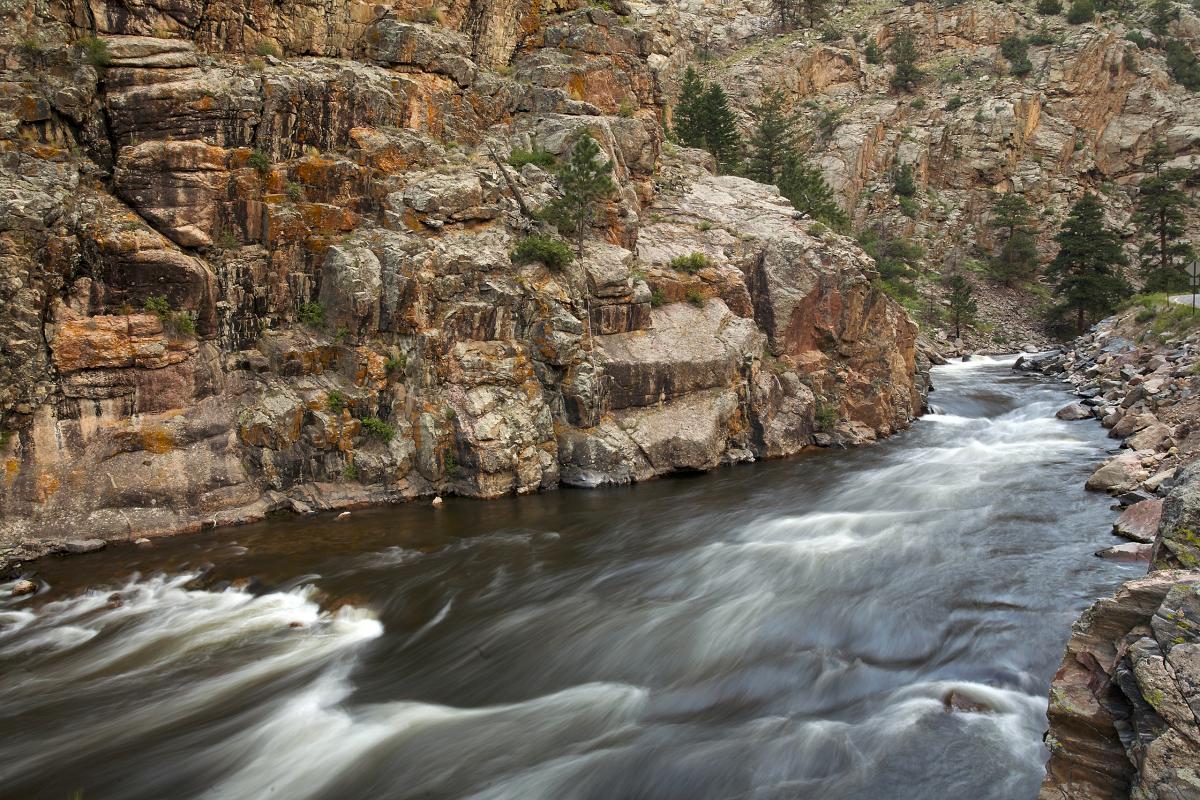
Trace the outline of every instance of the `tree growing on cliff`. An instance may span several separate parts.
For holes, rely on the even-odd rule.
[[[795,115],[784,111],[784,95],[778,90],[771,90],[764,95],[763,101],[751,109],[756,121],[749,142],[749,153],[746,166],[746,176],[761,183],[774,184],[779,178],[785,163],[795,144]]]
[[[848,228],[849,220],[836,201],[833,193],[820,170],[806,161],[802,156],[794,152],[786,156],[778,183],[781,194],[791,202],[795,208],[811,218],[816,219],[839,231],[844,231]]]
[[[704,147],[704,134],[701,110],[701,101],[707,86],[693,66],[689,66],[685,72],[678,101],[673,113],[673,133],[680,143],[690,147]]]
[[[553,224],[565,235],[569,236],[575,241],[577,254],[582,256],[583,241],[586,230],[594,222],[601,201],[611,196],[616,188],[611,176],[613,164],[603,158],[600,146],[590,134],[585,132],[574,145],[569,161],[557,173],[562,196],[549,204],[544,212],[544,217]]]
[[[683,145],[707,149],[715,158],[722,173],[732,171],[740,164],[741,139],[737,127],[736,119],[728,103],[728,98],[720,85],[703,81],[695,70],[690,67],[685,74],[679,99],[673,114],[673,134]]]
[[[702,98],[701,108],[703,119],[705,148],[713,155],[717,162],[718,170],[724,173],[736,171],[741,161],[741,137],[737,127],[736,119],[728,103],[728,99],[723,89],[719,84],[713,83],[708,86]]]
[[[1185,210],[1195,204],[1181,187],[1181,182],[1188,177],[1188,170],[1163,167],[1170,154],[1162,140],[1156,142],[1143,163],[1148,172],[1139,185],[1132,220],[1142,241],[1139,251],[1141,270],[1145,280],[1144,292],[1154,292],[1183,290],[1189,288],[1189,279],[1183,268],[1193,251],[1191,245],[1182,238],[1187,226]]]
[[[1168,71],[1173,79],[1179,84],[1192,91],[1200,90],[1200,63],[1195,54],[1187,44],[1178,39],[1171,39],[1166,42],[1165,49],[1166,60]]]
[[[1168,35],[1171,23],[1179,18],[1179,11],[1170,0],[1155,0],[1151,6],[1151,14],[1149,22],[1149,28],[1157,37],[1164,37]]]
[[[799,10],[800,14],[804,17],[807,27],[811,29],[820,21],[829,16],[829,10],[830,0],[798,0]]]
[[[961,331],[962,325],[973,320],[977,310],[977,304],[975,299],[972,285],[962,273],[957,271],[949,274],[945,277],[944,282],[947,292],[947,299],[950,315],[955,331],[955,338],[961,338]]]
[[[1009,192],[999,197],[994,204],[989,225],[1000,246],[989,262],[989,270],[992,276],[1006,285],[1033,277],[1037,269],[1037,253],[1032,222],[1032,210],[1027,202],[1020,194]]]
[[[1083,333],[1089,318],[1095,319],[1112,312],[1120,300],[1132,292],[1119,269],[1127,263],[1119,235],[1104,224],[1102,203],[1096,195],[1087,193],[1074,205],[1055,238],[1059,245],[1059,252],[1049,266],[1048,274],[1054,281],[1054,292],[1061,300],[1061,311],[1074,313],[1077,333]]]
[[[917,66],[918,55],[914,34],[907,29],[899,32],[896,36],[891,46],[891,58],[895,66],[890,85],[894,91],[903,92],[910,92],[920,83],[924,76],[922,72]]]
[[[1069,24],[1076,25],[1092,22],[1095,17],[1095,6],[1093,0],[1072,0],[1067,15],[1067,20]]]

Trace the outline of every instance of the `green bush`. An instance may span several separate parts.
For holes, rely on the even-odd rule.
[[[166,297],[162,295],[153,295],[144,300],[144,308],[147,312],[155,314],[161,321],[166,332],[172,336],[194,335],[196,329],[194,320],[189,312],[182,310],[177,311],[172,309]]]
[[[108,65],[111,60],[107,42],[94,36],[80,38],[76,44],[85,62],[96,67],[103,67]]]
[[[923,110],[926,104],[923,98],[918,97],[913,100],[910,104],[910,108],[914,110]]]
[[[1057,15],[1061,13],[1062,9],[1062,5],[1061,0],[1038,0],[1036,7],[1037,13],[1047,16]]]
[[[528,164],[533,164],[545,169],[553,169],[558,161],[553,154],[534,145],[533,150],[513,149],[506,162],[518,170]]]
[[[278,58],[282,56],[282,52],[278,46],[272,42],[266,41],[257,43],[253,51],[259,56],[265,57],[269,56]]]
[[[304,198],[304,194],[302,185],[296,182],[288,181],[285,186],[285,193],[291,202],[299,202]]]
[[[302,305],[299,310],[298,317],[302,324],[316,328],[323,326],[325,319],[325,310],[322,304],[318,302],[310,302]]]
[[[864,54],[867,63],[873,65],[878,65],[882,63],[883,59],[882,53],[874,39],[867,43]]]
[[[269,155],[260,149],[254,149],[249,157],[247,163],[253,168],[261,174],[266,174],[272,169],[272,161]]]
[[[814,426],[818,432],[830,432],[835,429],[840,417],[837,405],[818,401],[814,410]]]
[[[948,112],[952,112],[963,106],[964,102],[960,95],[954,95],[948,99],[943,109]]]
[[[374,416],[361,419],[361,424],[364,431],[368,436],[384,442],[389,442],[395,437],[396,431],[393,425]]]
[[[1004,38],[1000,43],[1001,54],[1010,62],[1010,74],[1017,76],[1025,75],[1031,71],[1032,65],[1028,57],[1028,42],[1016,34]]]
[[[676,270],[688,273],[694,273],[708,266],[710,262],[708,258],[704,253],[694,252],[688,255],[676,257],[669,262],[669,267]]]
[[[341,414],[343,410],[347,408],[349,404],[348,399],[345,394],[338,390],[332,390],[327,394],[326,401],[326,407],[328,411],[337,414]]]
[[[912,218],[916,218],[919,212],[919,206],[913,198],[904,196],[900,196],[898,200],[901,211],[904,215]]]
[[[150,295],[144,302],[144,307],[145,311],[161,316],[171,311],[171,307],[165,296],[161,295]]]
[[[386,358],[384,366],[386,371],[390,374],[402,373],[406,369],[407,363],[407,357],[402,352],[399,356]]]
[[[540,262],[553,269],[561,268],[571,263],[573,256],[571,249],[565,242],[551,236],[541,235],[531,235],[522,239],[512,253],[511,258],[516,263]]]
[[[1150,47],[1152,44],[1149,38],[1144,35],[1141,31],[1134,30],[1127,33],[1125,39],[1135,44],[1140,50],[1144,50]]]
[[[900,163],[893,169],[892,174],[893,190],[896,195],[902,197],[910,197],[916,193],[915,174],[912,164],[904,163]]]
[[[1077,25],[1092,22],[1095,17],[1095,6],[1093,0],[1072,0],[1067,16],[1068,24]]]
[[[705,299],[702,293],[695,287],[691,287],[686,290],[685,298],[688,302],[697,307],[703,308],[705,304]]]
[[[827,25],[822,30],[820,34],[821,41],[826,42],[834,42],[840,40],[843,35],[841,31],[832,25]]]
[[[1183,42],[1177,39],[1170,39],[1166,45],[1166,58],[1168,70],[1174,80],[1181,85],[1192,91],[1200,90],[1200,64],[1191,49]]]
[[[650,303],[652,308],[658,308],[665,304],[666,300],[666,297],[664,293],[661,289],[656,288],[651,291]]]
[[[1044,21],[1036,32],[1030,35],[1028,40],[1029,44],[1036,46],[1045,46],[1053,44],[1057,41],[1055,36],[1051,34],[1046,23]]]

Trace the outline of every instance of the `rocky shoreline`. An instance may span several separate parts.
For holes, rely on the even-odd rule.
[[[1113,532],[1132,541],[1097,552],[1098,556],[1150,561],[1148,576],[1125,582],[1112,597],[1100,599],[1076,622],[1050,692],[1046,741],[1051,753],[1039,800],[1150,800],[1200,797],[1200,563],[1200,464],[1193,464],[1200,441],[1196,371],[1200,337],[1170,323],[1170,308],[1136,307],[1097,325],[1092,332],[1076,340],[1070,349],[1021,358],[1015,368],[1061,378],[1073,384],[1080,399],[1059,411],[1060,419],[1098,419],[1125,448],[1099,467],[1087,482],[1088,489],[1111,493],[1123,510]]]

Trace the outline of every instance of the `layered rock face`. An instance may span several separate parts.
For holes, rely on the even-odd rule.
[[[309,510],[451,492],[486,498],[572,484],[623,482],[797,451],[814,443],[861,442],[902,429],[921,409],[925,386],[913,322],[875,285],[872,263],[849,241],[811,227],[770,187],[712,174],[702,154],[663,147],[661,95],[674,58],[655,19],[569,3],[452,2],[434,12],[414,5],[113,2],[0,9],[6,40],[0,99],[0,359],[0,548],[6,560],[32,556],[67,538],[134,537],[244,521],[278,508]],[[558,270],[510,258],[517,241],[542,226],[533,215],[559,192],[547,168],[504,164],[513,149],[541,150],[561,159],[586,130],[600,142],[618,185],[574,262]],[[709,265],[693,275],[669,268],[671,257],[707,253]]]
[[[1076,623],[1062,664],[1051,687],[1047,741],[1051,754],[1041,799],[1108,800],[1135,798],[1150,800],[1200,797],[1200,538],[1200,464],[1196,463],[1200,433],[1196,431],[1196,336],[1166,307],[1155,313],[1139,307],[1105,321],[1066,351],[1029,359],[1021,367],[1065,377],[1075,383],[1082,400],[1061,410],[1060,418],[1099,418],[1126,449],[1098,468],[1088,482],[1089,489],[1111,492],[1125,508],[1113,532],[1134,541],[1096,554],[1150,562],[1149,576],[1124,583],[1112,597],[1100,600]]]
[[[1053,236],[1071,204],[1087,191],[1103,194],[1109,225],[1128,229],[1136,187],[1143,177],[1143,157],[1159,138],[1171,153],[1171,166],[1194,169],[1200,162],[1200,112],[1191,92],[1170,79],[1161,49],[1141,49],[1125,35],[1133,32],[1152,39],[1143,10],[1103,12],[1092,24],[1068,25],[1063,16],[1038,14],[1035,3],[1003,3],[973,0],[953,3],[848,4],[816,26],[764,41],[747,42],[741,32],[770,30],[775,21],[770,3],[687,3],[657,16],[683,15],[676,29],[696,31],[712,59],[701,67],[706,77],[721,83],[748,123],[765,90],[780,89],[800,119],[800,142],[809,159],[821,169],[856,228],[880,228],[922,244],[932,276],[951,269],[974,271],[996,250],[995,234],[989,225],[995,194],[1017,190],[1036,208],[1039,250],[1043,264],[1057,252]],[[977,279],[980,325],[967,334],[968,344],[1009,353],[1030,342],[1049,347],[1038,309],[1045,298]],[[924,78],[912,93],[897,93],[888,85],[894,70],[886,51],[900,30],[914,33]],[[1030,72],[1015,75],[999,44],[1013,34],[1029,42]],[[1195,11],[1181,3],[1169,34],[1195,47],[1200,21]],[[913,165],[917,192],[902,199],[893,192],[892,172],[900,164]],[[921,295],[939,302],[942,291],[936,280],[919,282]],[[867,48],[873,45],[884,55],[870,64]]]

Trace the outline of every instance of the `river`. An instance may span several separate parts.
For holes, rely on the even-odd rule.
[[[1092,551],[1112,543],[1110,499],[1081,488],[1090,470],[1115,444],[1096,423],[1056,421],[1052,413],[1070,399],[1062,387],[1010,372],[1007,360],[980,360],[936,369],[935,412],[881,445],[731,468],[631,487],[562,491],[490,502],[453,499],[437,510],[425,503],[332,516],[294,517],[34,564],[45,589],[34,598],[0,600],[0,795],[16,798],[338,798],[629,799],[1032,800],[1042,776],[1046,696],[1074,617],[1093,600],[1146,568],[1096,559]],[[947,710],[952,692],[966,710]]]

